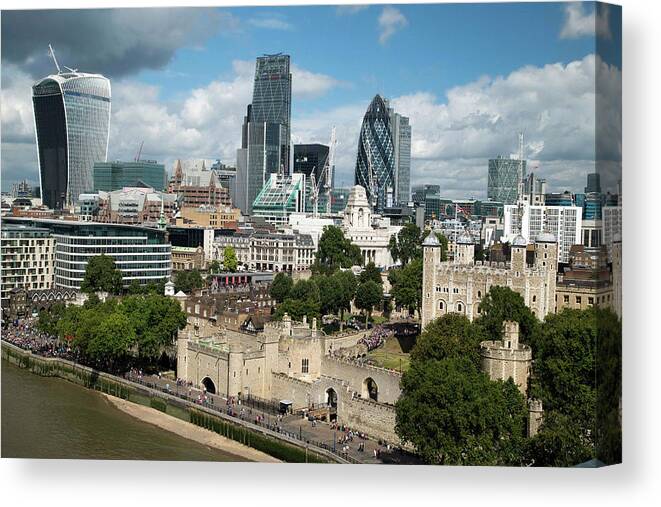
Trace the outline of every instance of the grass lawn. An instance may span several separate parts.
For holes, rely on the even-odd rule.
[[[367,357],[377,365],[386,368],[397,370],[401,367],[401,371],[404,372],[408,370],[410,362],[409,354],[404,352],[401,347],[398,339],[394,337],[389,337],[383,346],[376,349],[368,353]]]

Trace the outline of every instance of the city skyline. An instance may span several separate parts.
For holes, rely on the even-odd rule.
[[[53,69],[45,50],[51,41],[62,63],[79,67],[82,72],[101,72],[113,81],[113,106],[108,160],[132,160],[144,138],[143,158],[156,159],[170,169],[176,158],[217,158],[234,166],[245,108],[251,99],[255,57],[281,51],[292,56],[292,134],[293,143],[327,143],[332,125],[338,126],[336,186],[346,186],[352,183],[361,120],[372,97],[378,92],[389,98],[396,111],[412,119],[411,187],[424,183],[440,184],[445,197],[486,197],[488,159],[517,152],[517,131],[524,130],[529,170],[548,180],[550,191],[582,190],[586,174],[594,171],[594,74],[603,71],[613,80],[615,97],[620,92],[620,54],[608,44],[618,39],[616,11],[595,13],[592,4],[550,4],[479,5],[494,14],[466,23],[476,5],[422,5],[322,7],[187,9],[114,10],[111,17],[104,11],[3,12],[2,153],[3,191],[22,178],[38,182],[33,120],[29,101],[31,85]],[[83,50],[53,26],[27,40],[22,26],[42,16],[76,17],[90,35],[103,22],[109,32],[134,29],[136,23],[166,30],[176,22],[180,30],[157,52],[158,38],[135,34],[122,49],[102,46],[105,36]],[[328,23],[311,42],[301,35],[304,20],[322,16]],[[477,36],[486,24],[510,23],[514,29],[502,37]],[[607,155],[609,160],[619,165],[619,144]],[[604,191],[614,191],[614,182],[604,181]],[[345,58],[350,47],[357,58]]]

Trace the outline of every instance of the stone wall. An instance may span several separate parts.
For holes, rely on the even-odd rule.
[[[355,398],[344,403],[344,407],[342,420],[351,427],[359,429],[374,438],[385,440],[390,443],[399,445],[400,441],[395,432],[396,414],[394,406],[381,404],[373,401],[360,398]]]
[[[377,401],[383,403],[394,404],[401,395],[400,383],[401,375],[399,372],[373,366],[357,364],[351,361],[325,356],[322,361],[321,370],[322,375],[344,380],[350,388],[364,398],[368,398],[365,382],[369,377],[376,383],[378,390],[378,394]]]

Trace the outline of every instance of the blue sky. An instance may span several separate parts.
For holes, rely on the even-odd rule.
[[[338,182],[351,183],[359,125],[364,111],[376,92],[391,98],[398,112],[410,116],[413,127],[412,183],[440,183],[449,197],[485,197],[487,158],[515,151],[518,129],[526,132],[528,158],[539,160],[537,170],[555,190],[580,190],[595,163],[594,76],[604,75],[616,82],[615,93],[621,88],[620,8],[597,13],[593,4],[538,3],[377,5],[360,8],[327,6],[309,7],[58,11],[2,12],[3,191],[17,175],[29,175],[36,182],[36,158],[29,100],[30,83],[53,70],[43,48],[51,41],[63,64],[109,76],[114,90],[109,158],[132,158],[137,143],[144,138],[146,155],[171,165],[175,158],[218,158],[234,164],[242,116],[250,99],[254,59],[264,53],[289,53],[295,66],[291,132],[295,142],[327,142],[332,124],[338,127]],[[73,20],[83,29],[73,35],[66,28]],[[619,152],[609,153],[608,163],[619,164]],[[34,26],[49,27],[35,32]]]

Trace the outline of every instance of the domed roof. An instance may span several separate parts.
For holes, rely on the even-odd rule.
[[[440,243],[434,231],[431,231],[427,237],[425,239],[422,245],[424,247],[435,247],[440,246]]]
[[[549,232],[543,231],[538,234],[538,235],[535,240],[538,243],[556,243],[557,241],[555,235]]]
[[[528,241],[520,234],[516,236],[512,242],[512,247],[527,247]]]
[[[457,244],[474,244],[473,238],[472,237],[467,231],[463,231],[461,235],[459,236],[457,240]]]

